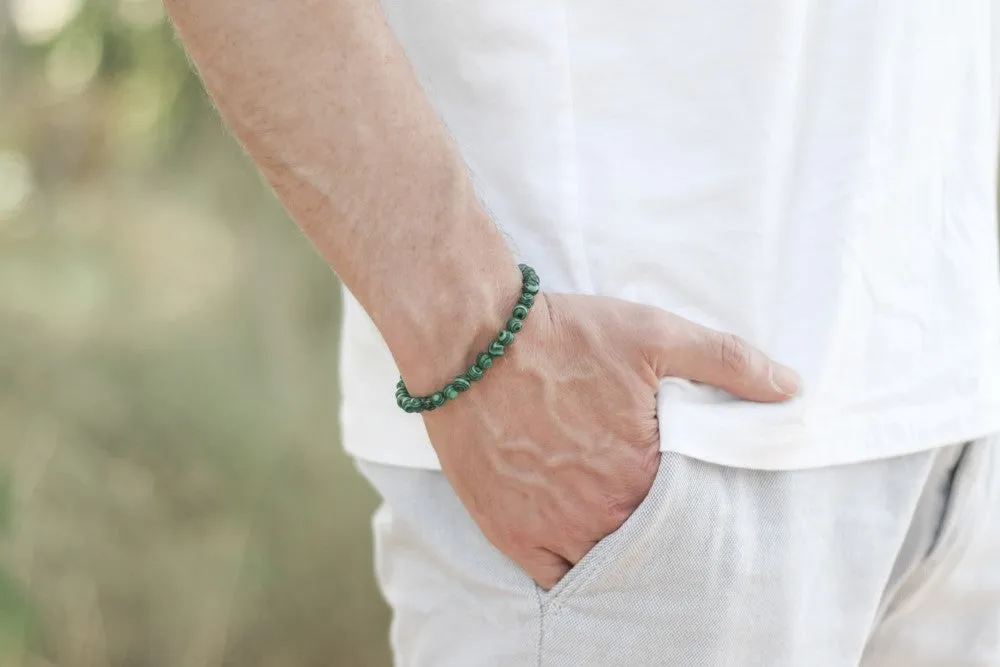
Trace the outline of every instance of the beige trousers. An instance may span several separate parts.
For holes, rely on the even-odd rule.
[[[1000,454],[994,438],[907,456],[814,470],[779,472],[726,468],[670,453],[664,454],[652,491],[623,527],[602,541],[552,591],[541,591],[520,568],[487,543],[440,473],[359,462],[359,467],[385,499],[374,519],[377,577],[394,614],[391,636],[397,667],[641,667],[645,666],[822,667],[1000,667]]]

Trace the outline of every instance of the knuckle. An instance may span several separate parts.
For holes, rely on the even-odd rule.
[[[722,334],[719,346],[720,361],[723,368],[732,373],[740,375],[748,373],[751,367],[751,349],[748,343],[738,336],[731,334]]]

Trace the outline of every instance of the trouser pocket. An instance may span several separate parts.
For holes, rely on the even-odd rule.
[[[592,582],[597,581],[622,558],[635,549],[641,548],[643,537],[656,532],[664,526],[670,503],[669,498],[676,489],[677,467],[683,457],[670,453],[665,453],[661,455],[654,481],[646,497],[619,528],[602,539],[573,567],[565,575],[553,588],[547,591],[536,585],[543,607],[555,606]]]

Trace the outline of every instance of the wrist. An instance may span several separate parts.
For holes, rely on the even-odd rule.
[[[522,276],[512,260],[492,269],[481,266],[444,281],[424,299],[409,300],[396,321],[386,325],[383,334],[411,393],[415,395],[431,393],[467,368],[504,326],[521,292]]]

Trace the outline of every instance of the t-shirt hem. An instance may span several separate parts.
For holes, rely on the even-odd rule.
[[[980,439],[1000,432],[1000,403],[971,414],[936,421],[932,413],[925,418],[889,419],[874,423],[868,419],[863,427],[848,424],[815,426],[804,436],[799,429],[783,429],[777,426],[750,435],[745,433],[740,436],[724,433],[724,429],[669,429],[661,435],[661,451],[671,451],[710,463],[729,467],[777,471],[820,468],[893,458]]]
[[[983,438],[1000,432],[1000,403],[972,405],[957,412],[952,406],[943,417],[940,410],[927,410],[918,416],[890,417],[881,420],[865,419],[863,425],[821,423],[812,425],[804,432],[800,425],[795,428],[786,428],[776,425],[750,432],[730,426],[700,424],[687,427],[669,426],[661,431],[660,450],[674,452],[713,464],[730,467],[780,471],[834,466],[896,457]],[[384,412],[376,410],[351,410],[344,413],[344,448],[352,457],[372,463],[440,471],[440,463],[418,416],[408,427],[387,428]],[[380,423],[377,446],[371,436],[359,436],[358,432],[370,431],[373,423]]]

